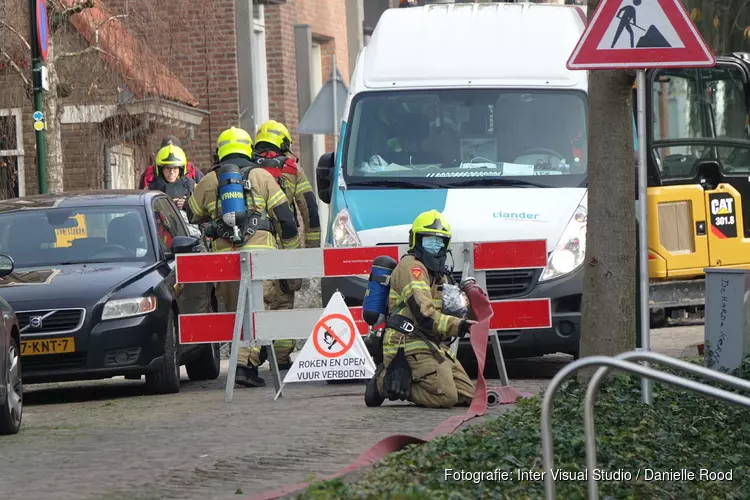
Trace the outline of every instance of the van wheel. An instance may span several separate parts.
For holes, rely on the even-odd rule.
[[[174,315],[171,311],[168,315],[168,321],[164,339],[164,350],[163,363],[158,371],[146,374],[146,386],[148,391],[154,394],[171,394],[180,392],[180,366],[178,356],[177,341],[177,337],[175,329]]]

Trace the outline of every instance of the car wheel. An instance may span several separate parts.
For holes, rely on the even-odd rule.
[[[6,435],[15,434],[19,432],[21,426],[23,407],[23,388],[21,372],[21,362],[19,345],[15,338],[12,338],[6,353],[7,357],[5,378],[6,384],[6,396],[4,401],[0,401],[0,435]]]
[[[196,360],[186,365],[186,369],[189,379],[193,381],[213,380],[219,377],[221,368],[220,359],[220,343],[215,343],[204,346],[200,355]]]
[[[167,394],[178,393],[180,390],[180,366],[178,357],[177,338],[175,327],[174,314],[168,313],[168,321],[164,339],[164,350],[163,363],[158,371],[146,374],[146,384],[148,391],[157,394]]]

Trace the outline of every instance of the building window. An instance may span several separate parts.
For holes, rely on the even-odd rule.
[[[25,195],[23,138],[22,131],[22,108],[12,108],[10,109],[0,109],[0,199],[8,199]]]
[[[264,5],[253,5],[253,50],[252,59],[253,91],[255,114],[255,130],[257,130],[258,126],[269,119],[269,104],[266,51]]]

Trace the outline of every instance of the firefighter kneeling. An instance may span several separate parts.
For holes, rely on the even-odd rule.
[[[382,360],[374,376],[368,383],[364,399],[368,406],[379,406],[387,398],[391,400],[408,400],[422,407],[438,407],[469,406],[474,394],[474,385],[445,342],[453,337],[465,337],[474,321],[460,317],[468,315],[468,304],[464,301],[464,311],[457,312],[455,294],[466,297],[450,282],[445,264],[451,234],[450,224],[437,210],[421,213],[414,221],[410,233],[409,253],[396,265],[388,280],[388,264],[377,258],[370,278],[383,284],[389,282],[386,327],[382,342]],[[365,301],[371,300],[374,288],[369,288]],[[448,293],[453,304],[447,304]],[[363,305],[363,315],[368,312]]]

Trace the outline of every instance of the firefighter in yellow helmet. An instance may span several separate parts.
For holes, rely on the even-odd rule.
[[[191,196],[195,189],[196,185],[195,181],[187,176],[187,158],[184,152],[180,147],[170,144],[160,149],[157,154],[155,160],[155,177],[148,187],[149,190],[158,190],[163,192],[170,196],[180,210],[183,210],[187,199]]]
[[[219,162],[198,184],[187,206],[188,218],[195,224],[212,222],[208,235],[213,238],[212,251],[257,251],[284,248],[299,248],[300,244],[297,226],[294,220],[288,200],[273,176],[252,161],[252,139],[245,130],[233,127],[221,133],[217,142],[217,154]],[[251,189],[245,193],[248,216],[254,213],[255,217],[246,217],[247,221],[257,221],[255,225],[249,222],[245,225],[239,243],[232,240],[233,230],[222,219],[218,176],[221,169],[229,165],[235,165],[250,183]],[[236,375],[236,383],[250,387],[265,387],[265,381],[258,376],[258,356],[259,348],[248,349],[244,348],[240,352]],[[223,282],[217,284],[217,295],[229,312],[235,312],[239,289],[239,282]],[[270,295],[274,282],[266,281],[264,285],[264,299]],[[249,360],[247,365],[239,364],[245,359]]]
[[[304,247],[309,248],[319,248],[321,235],[320,221],[317,203],[312,187],[303,170],[297,163],[290,150],[292,138],[286,126],[274,120],[269,120],[261,125],[257,131],[255,139],[255,153],[259,164],[275,177],[290,202],[295,221],[298,221],[298,212],[304,226]],[[267,299],[271,310],[293,309],[295,292],[301,288],[302,280],[279,280],[274,288],[272,296]],[[290,356],[297,343],[292,339],[274,341],[274,348],[280,369],[288,369],[291,365]]]
[[[385,400],[384,382],[386,371],[400,348],[403,348],[411,373],[411,390],[407,399],[419,406],[430,407],[448,407],[469,405],[474,395],[474,386],[463,368],[444,341],[467,335],[470,327],[475,321],[447,315],[442,312],[442,285],[449,283],[447,270],[445,265],[448,246],[451,238],[451,226],[439,211],[432,210],[418,215],[414,221],[410,233],[409,251],[399,262],[391,275],[388,308],[389,313],[383,340],[383,362],[367,386],[365,398],[367,406],[379,406]]]

